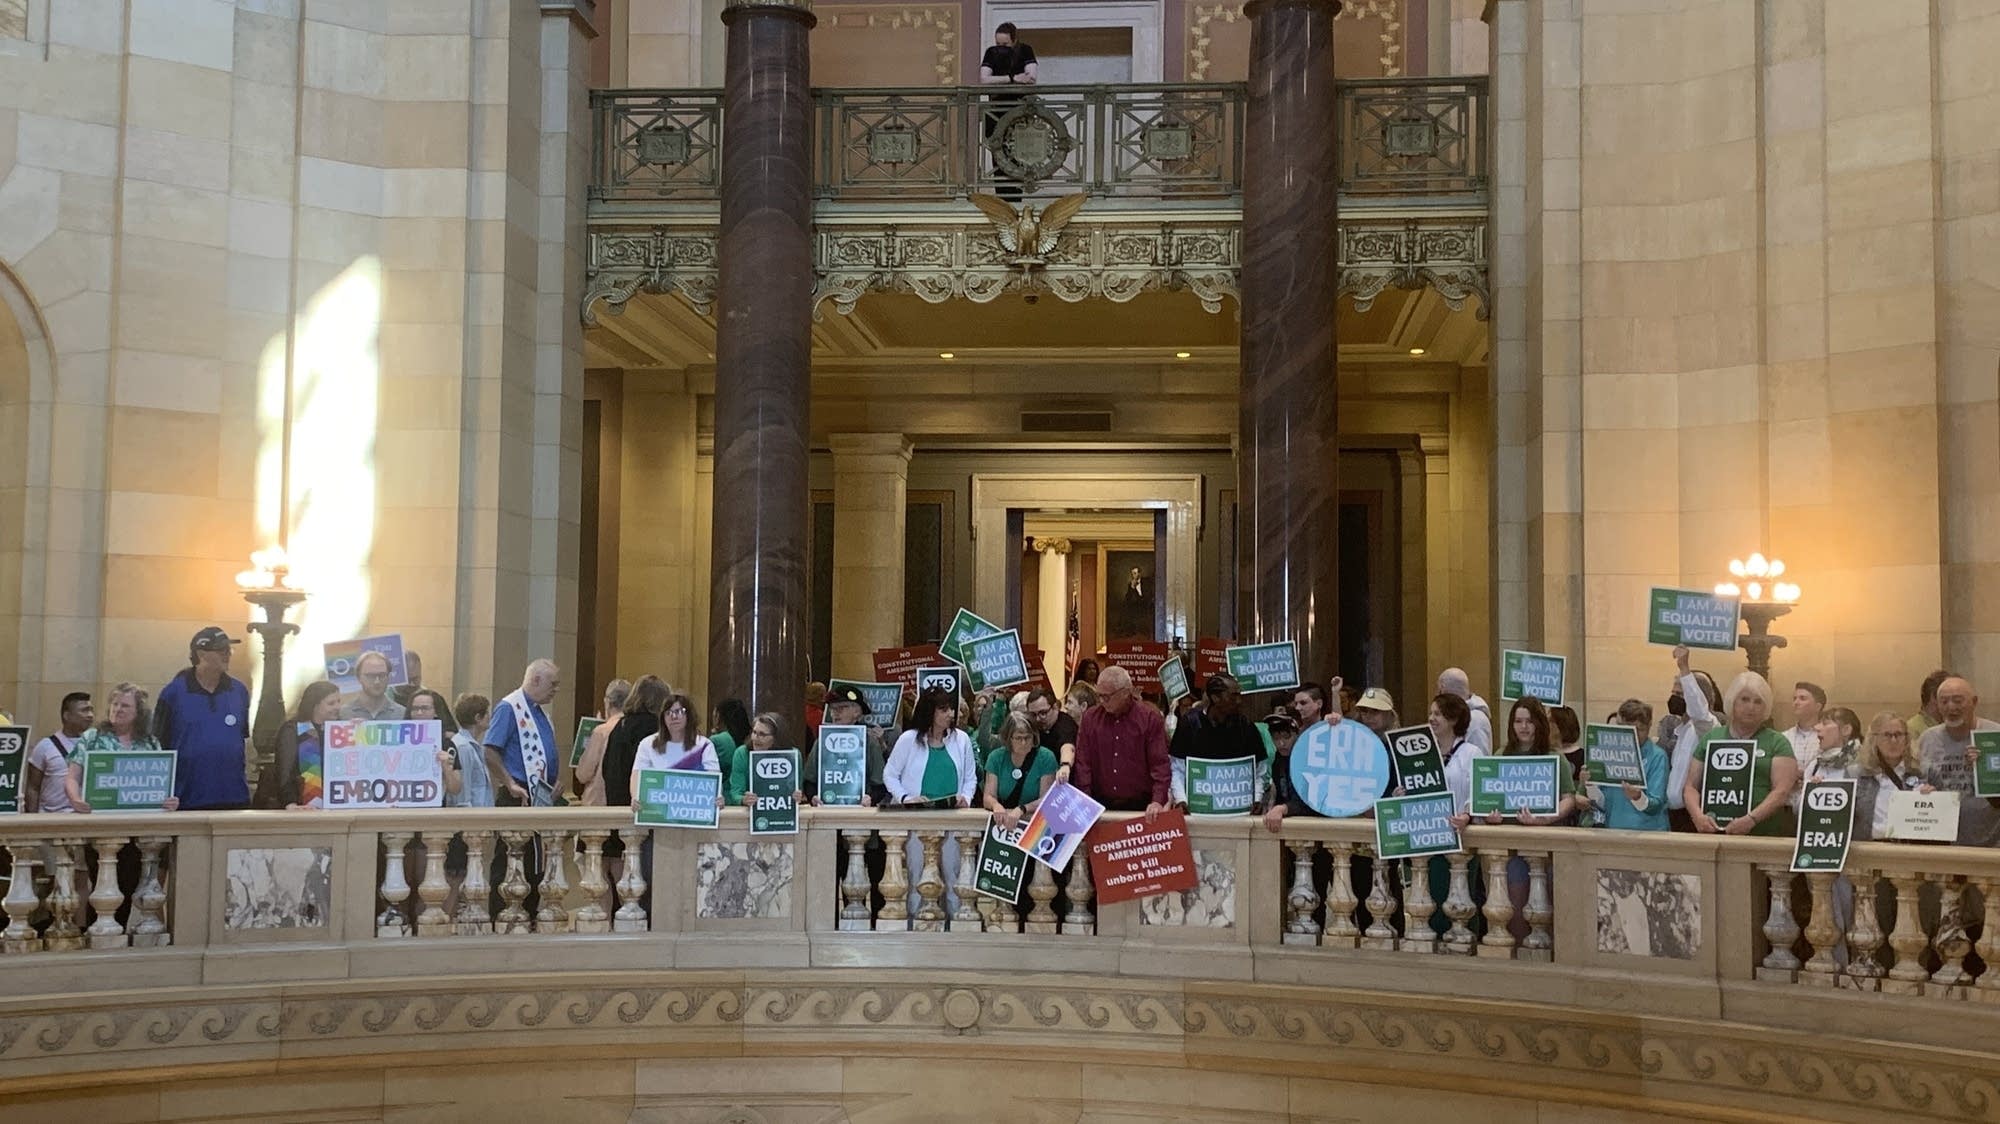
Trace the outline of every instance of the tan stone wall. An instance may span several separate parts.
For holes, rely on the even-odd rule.
[[[1975,595],[1996,551],[1966,513],[1997,492],[1992,261],[2000,257],[1993,83],[1960,44],[1994,36],[1995,15],[1921,6],[1784,0],[1672,3],[1637,12],[1609,3],[1500,0],[1494,26],[1497,127],[1495,364],[1498,526],[1496,588],[1502,640],[1582,657],[1579,697],[1596,714],[1629,693],[1656,699],[1670,670],[1665,651],[1644,644],[1644,595],[1650,584],[1713,585],[1729,558],[1760,550],[1785,558],[1806,599],[1778,628],[1793,644],[1774,659],[1774,680],[1818,679],[1855,710],[1914,706],[1917,681],[1942,659],[1989,679],[2000,672],[1990,613]],[[1735,658],[1702,661],[1720,674],[1741,666]]]
[[[316,658],[320,642],[372,631],[398,631],[429,656],[429,678],[449,688],[509,686],[529,654],[566,657],[574,637],[575,495],[581,340],[575,318],[586,132],[582,68],[588,29],[561,11],[524,0],[447,8],[371,2],[324,6],[197,0],[49,5],[45,40],[0,44],[0,259],[50,336],[53,361],[26,402],[49,436],[27,450],[25,478],[47,503],[5,508],[7,541],[29,543],[29,560],[6,577],[5,613],[20,615],[20,710],[46,722],[61,691],[127,679],[157,686],[183,664],[187,635],[208,622],[239,632],[248,613],[232,578],[284,525],[314,594],[292,653]],[[239,649],[236,673],[248,677],[259,653]]]

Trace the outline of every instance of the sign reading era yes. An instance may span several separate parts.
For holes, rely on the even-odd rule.
[[[21,789],[29,748],[30,728],[23,726],[0,727],[0,814],[12,814],[21,811]]]
[[[816,757],[818,796],[823,804],[834,806],[856,806],[861,803],[864,790],[867,747],[867,727],[858,725],[842,726],[822,725],[819,729]]]
[[[1504,649],[1500,693],[1503,700],[1533,698],[1551,706],[1562,705],[1565,683],[1566,658],[1559,655]]]
[[[1399,785],[1409,797],[1431,795],[1448,791],[1443,776],[1442,757],[1433,732],[1428,726],[1411,726],[1390,731],[1386,736],[1391,749]]]
[[[1230,647],[1226,650],[1227,672],[1238,680],[1242,691],[1247,694],[1263,691],[1295,689],[1300,683],[1295,642],[1290,641]]]
[[[1738,599],[1690,590],[1652,588],[1649,595],[1648,643],[1714,650],[1732,650],[1737,646],[1740,606]]]
[[[1294,788],[1308,805],[1325,817],[1338,818],[1354,817],[1371,807],[1389,786],[1392,768],[1388,751],[1372,731],[1357,721],[1345,721],[1331,725],[1318,721],[1299,734],[1290,757],[1290,774]]]
[[[1811,780],[1805,783],[1791,866],[1791,872],[1829,872],[1842,870],[1852,838],[1856,782],[1850,779]]]

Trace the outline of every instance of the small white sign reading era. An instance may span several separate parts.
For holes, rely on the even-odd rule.
[[[1887,823],[1884,838],[1902,842],[1925,842],[1951,844],[1957,841],[1961,797],[1957,792],[1941,791],[1926,793],[1900,791],[1887,794],[1888,802]]]

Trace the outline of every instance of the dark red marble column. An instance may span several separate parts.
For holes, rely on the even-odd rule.
[[[813,285],[808,33],[816,22],[805,0],[728,0],[722,18],[727,25],[714,442],[713,513],[708,706],[725,697],[741,697],[752,711],[775,710],[799,731],[807,666],[808,439],[811,298]]]
[[[1249,607],[1238,642],[1298,641],[1302,674],[1311,679],[1335,673],[1338,649],[1338,465],[1335,307],[1337,296],[1337,127],[1332,31],[1339,0],[1256,0],[1246,7],[1252,31],[1244,176],[1239,468],[1240,521],[1239,578]]]

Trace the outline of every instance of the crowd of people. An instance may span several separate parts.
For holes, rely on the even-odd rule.
[[[438,721],[445,736],[439,759],[447,807],[635,804],[641,770],[673,768],[716,772],[726,804],[750,803],[749,753],[795,747],[803,753],[798,797],[817,804],[816,730],[821,724],[868,726],[863,806],[981,807],[1010,826],[1031,813],[1052,785],[1067,782],[1114,810],[1156,814],[1187,805],[1186,759],[1255,760],[1260,773],[1251,813],[1276,832],[1286,817],[1318,814],[1291,786],[1288,758],[1301,733],[1317,723],[1358,722],[1382,739],[1405,723],[1387,689],[1312,682],[1248,705],[1236,679],[1216,673],[1177,701],[1141,694],[1128,670],[1084,659],[1061,695],[1047,687],[980,693],[967,704],[949,691],[907,697],[895,718],[870,715],[868,698],[853,686],[808,685],[805,728],[794,733],[778,713],[751,714],[740,699],[722,699],[710,712],[656,675],[608,683],[592,730],[565,785],[565,753],[546,709],[561,686],[559,668],[545,659],[529,664],[518,689],[495,700],[471,691],[451,700],[423,683],[420,656],[406,652],[404,683],[392,686],[393,667],[373,651],[357,660],[352,692],[322,680],[305,686],[280,733],[273,758],[253,780],[249,767],[250,691],[229,672],[235,640],[213,626],[192,636],[187,666],[154,695],[132,682],[115,685],[101,704],[80,690],[62,698],[60,728],[33,744],[24,774],[23,811],[87,813],[81,768],[94,752],[136,749],[170,750],[177,758],[171,810],[310,809],[324,807],[319,750],[327,723],[343,719]],[[1483,755],[1560,755],[1567,760],[1555,815],[1517,814],[1519,824],[1786,836],[1793,832],[1804,781],[1844,777],[1857,782],[1857,838],[1882,835],[1893,791],[1943,791],[1961,796],[1960,843],[2000,846],[2000,801],[1975,796],[1973,733],[2000,729],[1980,715],[1973,683],[1944,669],[1925,677],[1914,716],[1884,710],[1865,721],[1812,682],[1797,682],[1786,701],[1756,672],[1740,672],[1723,688],[1677,647],[1662,716],[1647,699],[1628,698],[1601,720],[1636,732],[1644,782],[1589,784],[1583,750],[1584,719],[1568,706],[1515,699],[1501,723],[1461,669],[1445,668],[1421,720],[1433,732],[1460,824],[1471,823],[1471,760]],[[1755,746],[1750,812],[1721,823],[1704,808],[1702,784],[1710,747],[1721,740]]]

